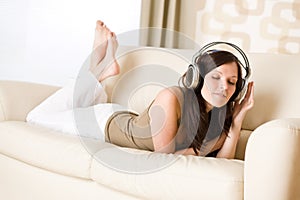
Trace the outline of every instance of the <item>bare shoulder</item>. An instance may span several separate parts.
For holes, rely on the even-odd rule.
[[[169,87],[171,88],[166,88],[160,91],[156,97],[155,101],[156,103],[160,102],[164,103],[162,102],[170,103],[168,104],[173,103],[178,104],[179,102],[179,98],[181,98],[179,94],[179,92],[177,88],[175,87]]]
[[[175,87],[169,87],[171,88],[166,88],[160,91],[156,97],[153,103],[153,105],[158,105],[164,108],[164,110],[170,113],[176,113],[177,117],[180,117],[180,101],[181,97],[179,92],[177,88]]]

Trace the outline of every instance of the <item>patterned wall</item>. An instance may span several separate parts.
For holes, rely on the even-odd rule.
[[[296,54],[300,54],[300,0],[206,0],[203,10],[198,11],[197,16],[197,22],[195,39],[200,45],[205,44],[211,41],[224,40],[236,43],[246,51],[251,52]]]

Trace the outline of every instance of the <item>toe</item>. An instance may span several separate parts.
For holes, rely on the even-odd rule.
[[[103,26],[104,24],[105,23],[100,20],[97,20],[96,25]]]
[[[106,31],[107,39],[111,39],[113,37],[113,33],[107,28],[107,33]]]

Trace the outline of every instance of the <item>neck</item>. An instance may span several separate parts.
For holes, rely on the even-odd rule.
[[[206,111],[207,113],[211,111],[213,108],[213,106],[206,101],[205,100]]]

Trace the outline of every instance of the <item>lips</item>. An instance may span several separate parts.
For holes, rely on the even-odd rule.
[[[225,98],[228,96],[222,93],[212,93],[215,95],[220,97]]]

